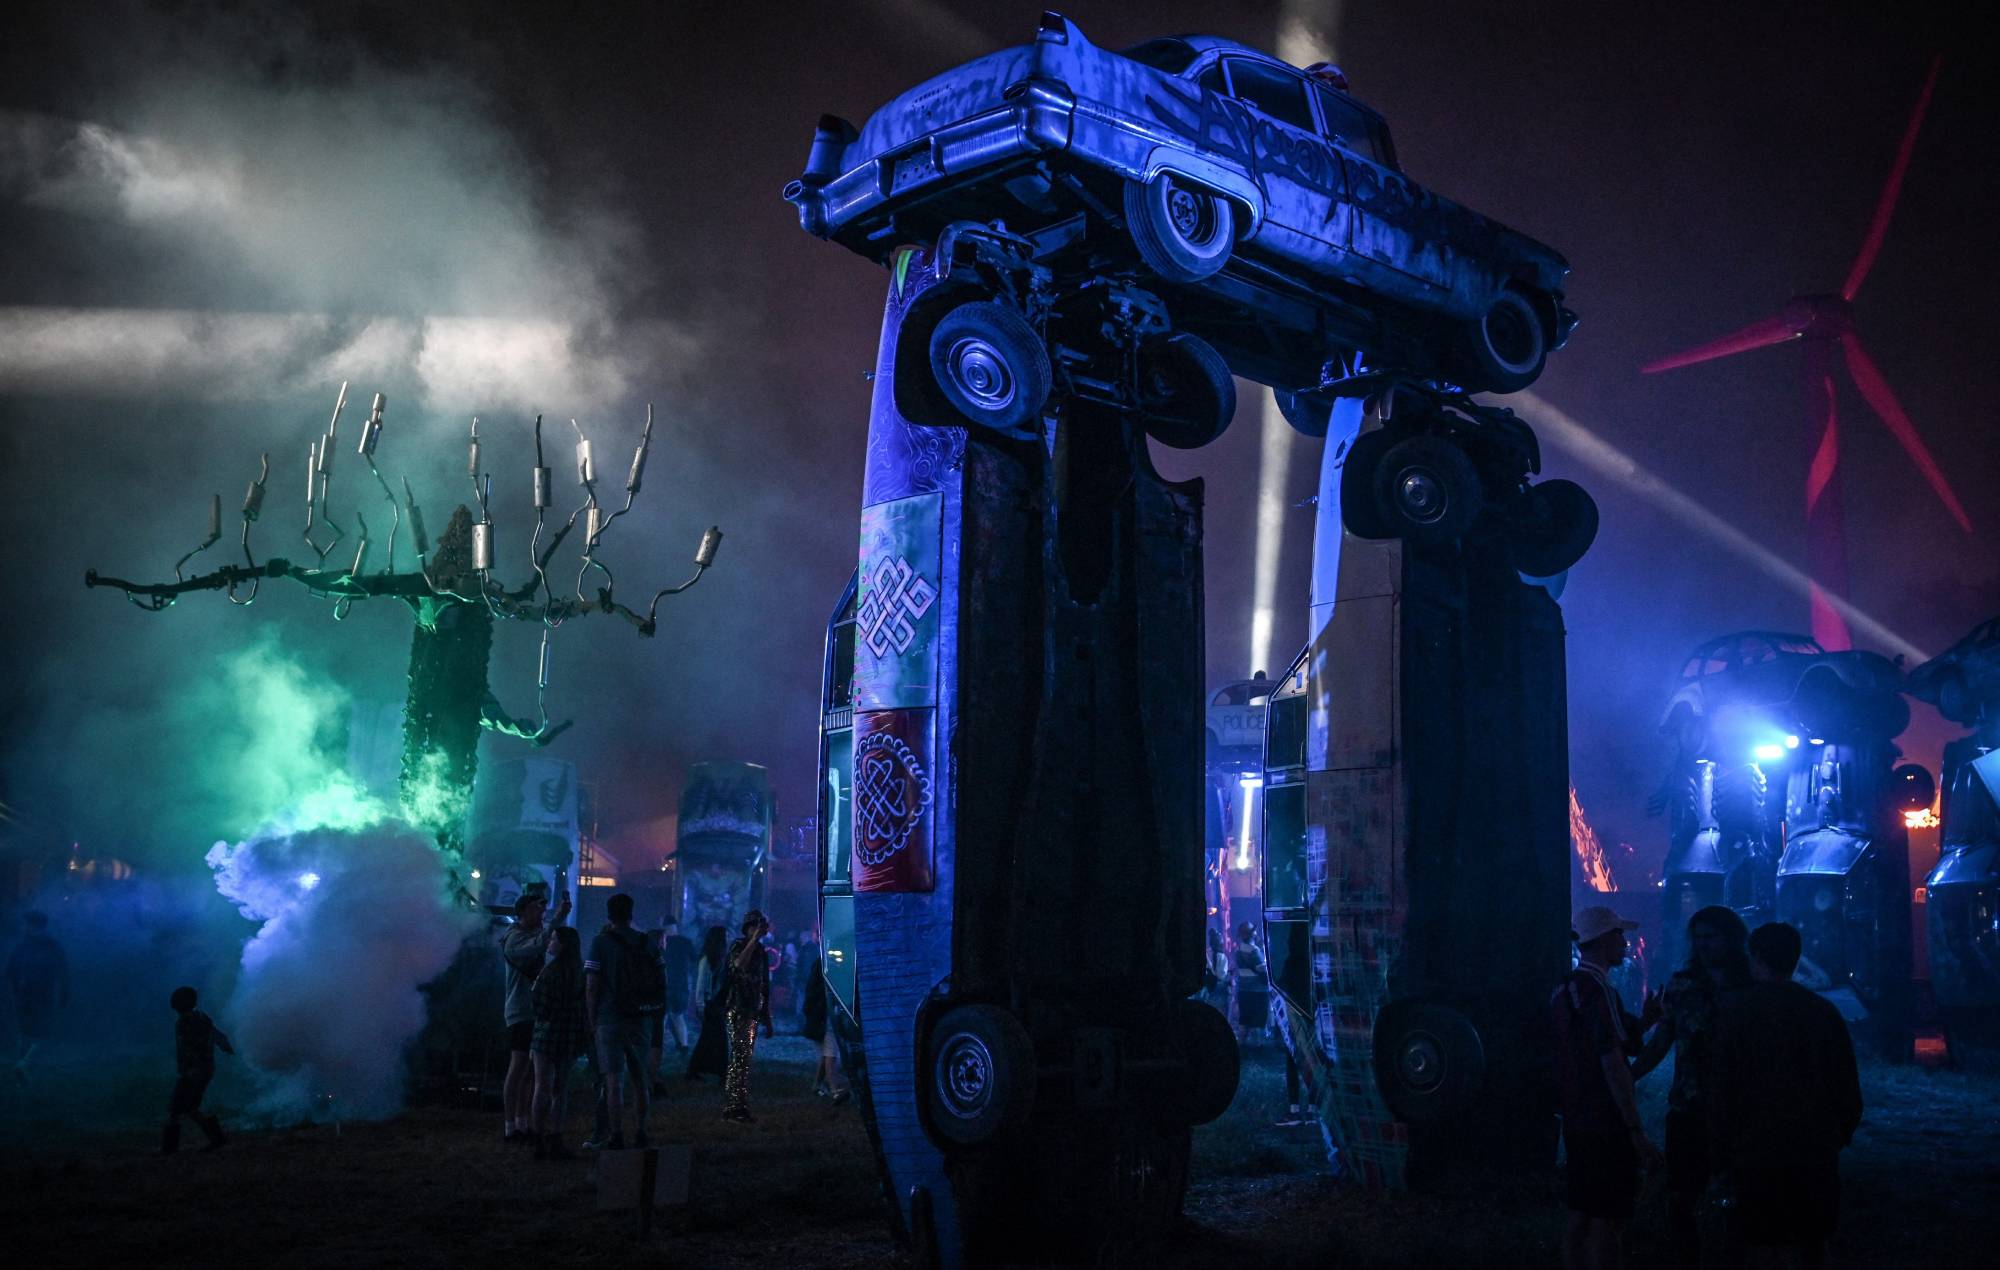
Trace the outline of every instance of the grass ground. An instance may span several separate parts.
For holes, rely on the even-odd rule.
[[[84,1083],[57,1059],[39,1069],[31,1089],[10,1094],[0,1132],[0,1225],[25,1266],[451,1267],[516,1256],[535,1266],[886,1267],[906,1265],[882,1221],[878,1186],[857,1113],[810,1097],[811,1052],[802,1040],[779,1036],[760,1049],[754,1126],[720,1124],[718,1086],[672,1081],[655,1136],[695,1143],[694,1200],[640,1245],[631,1214],[597,1214],[589,1162],[539,1163],[499,1141],[496,1114],[423,1108],[384,1123],[323,1124],[240,1134],[226,1151],[156,1159],[157,1131],[140,1109],[164,1098],[165,1083],[141,1066]],[[1186,1222],[1169,1244],[1133,1261],[1148,1266],[1552,1266],[1561,1223],[1560,1186],[1553,1176],[1514,1178],[1473,1196],[1379,1195],[1327,1180],[1317,1131],[1274,1127],[1283,1110],[1282,1063],[1268,1050],[1252,1055],[1236,1105],[1223,1120],[1199,1130]],[[1837,1249],[1840,1265],[1878,1267],[1986,1264],[2000,1241],[2000,1084],[1944,1071],[1873,1066],[1863,1070],[1868,1119],[1844,1160],[1846,1215]],[[1657,1196],[1630,1232],[1634,1268],[1665,1265]],[[225,1113],[244,1091],[223,1081],[214,1101]],[[95,1123],[115,1122],[124,1107],[124,1126],[78,1131],[79,1110]],[[1647,1080],[1654,1117],[1665,1072]]]

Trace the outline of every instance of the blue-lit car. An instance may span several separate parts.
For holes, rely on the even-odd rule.
[[[1567,265],[1558,252],[1419,186],[1400,171],[1384,119],[1349,95],[1338,71],[1323,66],[1304,71],[1237,42],[1203,35],[1156,39],[1118,53],[1092,46],[1073,22],[1050,12],[1033,42],[980,57],[917,86],[883,106],[859,130],[836,116],[823,116],[803,175],[785,189],[806,230],[884,263],[899,245],[931,242],[953,222],[1001,219],[1059,273],[1090,278],[1121,270],[1161,289],[1175,327],[1212,343],[1237,373],[1271,384],[1295,425],[1323,434],[1328,401],[1310,395],[1352,371],[1357,350],[1370,365],[1478,391],[1515,391],[1532,382],[1577,320],[1562,302]]]
[[[1907,692],[1971,731],[1944,746],[1939,860],[1925,879],[1926,931],[1932,993],[1954,1063],[1964,1069],[1989,1074],[2000,1072],[2000,921],[2000,797],[2000,617],[1981,623],[1953,646],[1909,673]],[[1917,813],[1930,807],[1922,782],[1902,781],[1903,809]]]

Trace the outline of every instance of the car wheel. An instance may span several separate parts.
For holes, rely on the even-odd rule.
[[[1034,1103],[1036,1073],[1032,1042],[1021,1022],[999,1006],[972,1003],[950,1009],[930,1032],[927,1091],[930,1124],[944,1138],[961,1146],[988,1143],[1027,1122]]]
[[[1520,573],[1537,578],[1553,577],[1576,565],[1592,544],[1599,527],[1599,510],[1590,494],[1574,482],[1558,479],[1536,483],[1524,492],[1515,505],[1509,527],[1509,544],[1514,566]]]
[[[1233,248],[1235,229],[1233,212],[1226,199],[1164,171],[1148,182],[1127,182],[1124,194],[1124,211],[1130,235],[1144,264],[1167,282],[1195,283],[1219,271],[1227,261]]]
[[[1186,1065],[1186,1076],[1172,1085],[1165,1109],[1171,1121],[1192,1127],[1212,1122],[1224,1114],[1232,1103],[1240,1082],[1240,1049],[1228,1021],[1216,1008],[1198,1000],[1175,1001],[1170,1021],[1171,1036]]]
[[[1511,393],[1526,388],[1538,378],[1546,361],[1547,339],[1541,319],[1530,299],[1519,291],[1509,289],[1503,290],[1483,316],[1465,327],[1463,351],[1468,388],[1498,393]]]
[[[1138,362],[1138,391],[1147,433],[1163,444],[1176,449],[1195,449],[1216,440],[1228,427],[1236,410],[1235,384],[1226,362],[1207,341],[1191,334],[1179,333],[1149,341],[1141,347]]]
[[[1005,431],[1017,430],[1039,418],[1051,391],[1052,375],[1046,350],[1039,336],[1023,317],[1004,305],[982,299],[955,306],[938,321],[929,338],[929,364],[936,387],[949,408],[969,424]]]
[[[1373,486],[1375,506],[1393,536],[1436,544],[1461,538],[1475,523],[1483,507],[1483,494],[1476,468],[1459,446],[1439,436],[1419,435],[1402,440],[1389,447],[1375,467]]]
[[[1362,539],[1381,540],[1396,537],[1395,530],[1377,508],[1374,491],[1375,475],[1386,452],[1392,447],[1392,437],[1380,429],[1359,434],[1341,461],[1340,507],[1342,522],[1349,533]]]
[[[1476,1029],[1462,1013],[1442,1004],[1427,1002],[1390,1005],[1376,1021],[1374,1059],[1378,1086],[1391,1112],[1400,1120],[1415,1125],[1435,1124],[1463,1111],[1479,1089],[1484,1073],[1484,1052]]]
[[[1297,393],[1274,390],[1274,396],[1283,417],[1298,432],[1306,437],[1322,438],[1327,435],[1335,403],[1333,399],[1323,398]]]

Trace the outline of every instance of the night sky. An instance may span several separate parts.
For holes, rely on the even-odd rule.
[[[528,421],[546,411],[561,475],[570,414],[590,428],[603,466],[622,472],[648,400],[661,421],[640,507],[606,542],[624,594],[682,578],[701,527],[718,522],[729,536],[708,580],[666,607],[658,640],[595,617],[559,631],[551,711],[578,723],[553,749],[600,783],[606,819],[632,822],[669,811],[687,762],[727,756],[770,765],[784,817],[810,810],[820,639],[853,562],[868,384],[886,278],[871,264],[803,233],[778,191],[798,170],[821,111],[860,120],[892,95],[980,50],[1030,38],[1035,6],[878,0],[809,6],[691,3],[645,6],[324,5],[285,14],[246,4],[16,4],[0,22],[0,525],[10,596],[0,794],[34,827],[137,859],[193,869],[214,834],[185,792],[218,725],[189,702],[227,654],[268,631],[323,679],[371,702],[400,698],[410,618],[396,605],[359,606],[344,624],[295,587],[271,588],[247,611],[210,594],[152,616],[78,584],[85,568],[156,578],[202,536],[209,493],[223,493],[226,529],[262,449],[274,459],[258,554],[299,554],[296,473],[343,377],[390,398],[383,467],[413,480],[435,536],[464,487],[464,421],[479,413],[509,577],[526,555]],[[1412,177],[1564,252],[1581,326],[1535,391],[1787,560],[1801,562],[1805,436],[1792,346],[1652,379],[1638,365],[1775,311],[1793,293],[1836,290],[1854,254],[1932,53],[1949,57],[1884,251],[1856,307],[1861,335],[1955,485],[1976,527],[1968,540],[1851,388],[1841,396],[1853,601],[1922,651],[1937,652],[2000,608],[2000,448],[1990,443],[1999,326],[1992,76],[1969,33],[1906,7],[1402,3],[1348,3],[1326,33],[1358,96],[1386,114]],[[1574,780],[1602,833],[1656,858],[1664,828],[1642,814],[1662,761],[1655,728],[1671,674],[1694,643],[1739,627],[1805,628],[1804,600],[1552,448],[1546,468],[1593,487],[1604,530],[1567,591]],[[1216,684],[1247,673],[1258,419],[1246,408],[1220,443],[1161,466],[1207,480],[1208,666]],[[1103,46],[1196,29],[1272,48],[1277,5],[1075,3],[1066,12]],[[1293,512],[1281,567],[1278,647],[1302,640],[1311,512]],[[534,630],[496,633],[495,689],[518,714],[532,706]],[[1296,442],[1292,502],[1312,493],[1318,443]],[[1923,711],[1906,747],[1930,761],[1943,729]],[[350,452],[335,504],[365,494]]]

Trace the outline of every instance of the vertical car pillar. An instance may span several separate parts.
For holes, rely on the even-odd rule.
[[[1182,1204],[1192,1124],[1221,1112],[1235,1088],[1235,1044],[1216,1012],[1186,1000],[1200,985],[1203,947],[1200,486],[1164,483],[1152,470],[1139,420],[1110,405],[1062,398],[1028,431],[911,422],[899,397],[922,337],[954,304],[994,302],[949,289],[929,249],[906,248],[895,263],[874,382],[856,580],[831,625],[822,715],[823,815],[849,818],[822,833],[822,898],[837,1028],[899,1229],[922,1264],[960,1265],[1094,1250],[1162,1235]]]
[[[1316,525],[1312,639],[1271,701],[1266,753],[1266,927],[1287,1044],[1309,1081],[1337,1170],[1370,1186],[1427,1185],[1459,1164],[1502,1167],[1553,1161],[1554,1117],[1537,1091],[1546,1058],[1530,1042],[1551,988],[1566,967],[1568,777],[1563,633],[1560,612],[1547,590],[1518,574],[1498,522],[1481,522],[1451,542],[1349,532],[1362,517],[1342,509],[1362,489],[1341,468],[1382,448],[1364,438],[1383,424],[1347,401],[1328,430]]]

